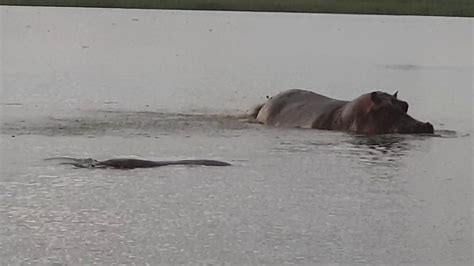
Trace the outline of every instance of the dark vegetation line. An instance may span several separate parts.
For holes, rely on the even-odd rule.
[[[444,16],[453,16],[474,17],[474,0],[62,0],[0,0],[1,5],[47,6],[82,7],[123,8],[158,9],[208,10],[260,11],[289,12],[328,13],[376,14],[401,15],[421,15]]]

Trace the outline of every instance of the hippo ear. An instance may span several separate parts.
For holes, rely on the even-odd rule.
[[[376,105],[377,104],[381,103],[381,100],[378,95],[377,92],[373,92],[371,93],[371,97],[372,103],[373,101]]]
[[[397,98],[398,92],[397,90],[393,95],[396,99]]]

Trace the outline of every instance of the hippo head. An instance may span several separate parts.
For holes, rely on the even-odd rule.
[[[408,103],[400,100],[397,97],[398,92],[392,95],[382,92],[375,91],[375,92],[370,93],[370,99],[373,104],[370,105],[367,114],[367,120],[371,125],[371,127],[376,134],[398,133],[402,134],[423,133],[433,133],[435,128],[429,123],[424,123],[413,118],[407,114],[408,108]]]

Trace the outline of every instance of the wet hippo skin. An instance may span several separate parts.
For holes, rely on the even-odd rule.
[[[376,91],[362,95],[351,101],[336,100],[310,91],[296,89],[292,89],[269,98],[267,102],[256,107],[251,114],[256,121],[263,124],[281,127],[294,127],[344,131],[362,134],[382,134],[399,133],[403,134],[426,133],[434,133],[434,128],[430,123],[418,121],[407,114],[408,110],[408,103],[397,98],[397,92],[393,95],[380,91]]]

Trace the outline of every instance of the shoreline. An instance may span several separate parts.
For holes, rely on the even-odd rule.
[[[441,16],[458,17],[474,17],[474,3],[468,0],[455,0],[448,3],[443,3],[433,0],[428,1],[418,0],[404,3],[400,1],[390,0],[375,1],[365,0],[358,0],[352,1],[344,0],[340,1],[320,0],[299,0],[291,1],[269,0],[256,0],[252,1],[238,0],[166,0],[162,1],[142,0],[135,1],[129,0],[105,1],[83,0],[68,1],[68,2],[53,0],[0,0],[0,5],[19,6],[39,6],[72,7],[99,8],[143,9],[197,10],[220,11],[274,12],[309,13],[354,14],[393,15]]]

